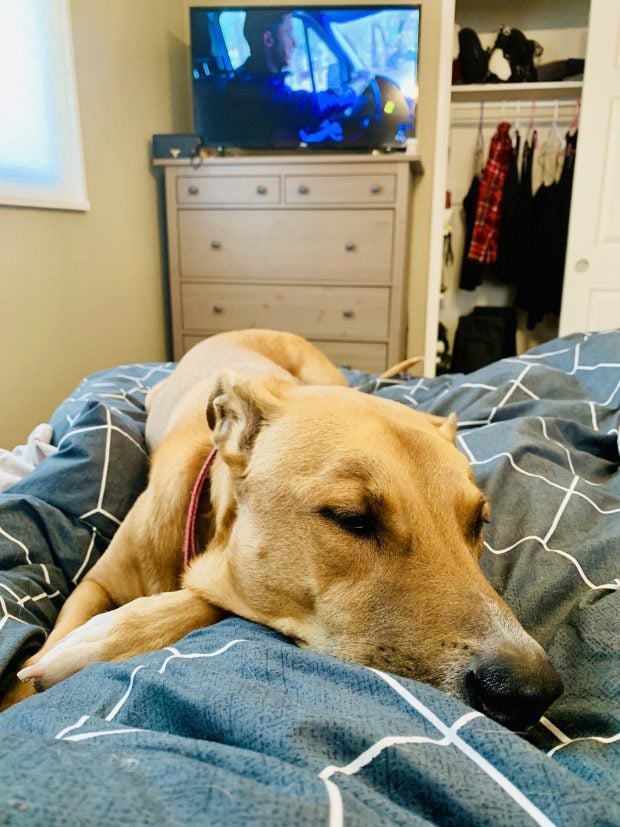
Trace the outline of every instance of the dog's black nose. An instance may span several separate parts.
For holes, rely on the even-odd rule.
[[[511,653],[510,655],[480,656],[473,661],[465,674],[464,684],[466,697],[470,705],[513,730],[522,730],[535,724],[547,708],[563,692],[563,684],[558,674],[544,654],[526,657]]]

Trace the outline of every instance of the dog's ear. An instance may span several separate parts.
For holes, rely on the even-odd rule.
[[[213,440],[224,460],[239,473],[243,473],[256,438],[260,430],[268,421],[276,416],[281,408],[281,402],[286,390],[293,383],[272,377],[252,379],[228,371],[221,374],[212,393],[207,406],[206,413],[207,422],[213,434]]]
[[[431,423],[436,426],[440,434],[447,440],[452,443],[456,442],[458,420],[456,415],[453,411],[448,417],[439,416],[430,414],[425,414]]]

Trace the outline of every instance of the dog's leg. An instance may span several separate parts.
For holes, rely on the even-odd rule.
[[[36,661],[19,672],[18,677],[24,681],[33,681],[37,690],[46,689],[95,662],[125,660],[138,654],[156,650],[171,644],[189,632],[218,621],[227,614],[190,589],[181,590],[139,598],[118,608],[93,617],[85,624],[74,630]]]
[[[109,627],[115,630],[120,608],[145,596],[171,592],[180,587],[183,565],[182,552],[185,518],[192,485],[211,447],[203,434],[190,423],[177,441],[168,446],[164,443],[153,461],[148,487],[140,496],[119,528],[105,553],[68,598],[48,639],[41,650],[23,664],[23,670],[30,670],[46,657],[75,630],[80,632],[93,616],[102,629],[111,608]],[[145,628],[135,634],[136,648],[120,657],[129,657],[136,652],[147,651],[166,643],[158,643],[150,628],[147,617]],[[187,611],[188,627],[180,623],[178,634],[172,634],[172,641],[197,625],[214,622],[222,614],[197,597],[207,618],[194,625],[192,612]],[[32,694],[32,685],[14,681],[2,700],[2,709]],[[117,659],[117,654],[102,655],[102,642],[93,642],[82,653],[84,662],[66,673],[71,674],[90,661],[102,659]]]
[[[186,517],[192,486],[212,446],[194,426],[184,424],[178,430],[177,438],[168,443],[164,443],[152,463],[148,486],[135,502],[105,552],[69,597],[44,648],[45,653],[62,638],[95,615],[124,605],[138,598],[172,591],[181,587],[183,568],[183,556],[182,551]]]
[[[171,472],[165,462],[154,462],[149,485],[136,502],[119,528],[105,553],[71,594],[62,608],[54,627],[42,649],[24,663],[22,669],[28,669],[36,664],[73,631],[94,617],[146,595],[168,592],[180,587],[183,561],[181,554],[184,525],[184,516],[191,487],[191,479],[183,486],[180,473],[174,467]],[[17,683],[13,683],[3,702],[7,706],[22,699],[25,690]]]
[[[77,587],[62,607],[54,627],[42,648],[26,665],[41,657],[52,648],[72,631],[80,626],[96,615],[114,608],[115,604],[109,594],[96,582],[85,579]]]
[[[58,643],[72,631],[99,613],[107,611],[115,606],[109,595],[103,588],[93,581],[83,580],[62,607],[54,627],[42,648],[22,665],[22,669],[28,667],[38,661]],[[34,682],[23,682],[14,678],[11,682],[7,691],[0,700],[0,712],[32,695],[36,691]]]

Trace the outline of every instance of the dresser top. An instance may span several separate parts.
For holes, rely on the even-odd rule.
[[[164,167],[187,167],[197,169],[204,164],[215,164],[225,166],[260,165],[264,164],[273,165],[308,164],[306,165],[337,164],[365,164],[406,163],[411,165],[413,172],[419,173],[423,171],[420,157],[416,149],[415,151],[403,151],[366,153],[345,153],[311,152],[301,151],[297,153],[281,153],[277,152],[256,154],[220,155],[216,153],[204,152],[194,159],[184,158],[158,158],[152,160],[153,166]]]

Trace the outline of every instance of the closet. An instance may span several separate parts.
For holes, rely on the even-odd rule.
[[[536,283],[523,287],[525,272],[511,280],[511,275],[492,267],[473,274],[461,265],[469,250],[463,204],[471,186],[476,164],[487,160],[492,139],[501,121],[510,124],[509,137],[514,145],[518,132],[520,145],[517,167],[521,173],[523,146],[538,139],[531,166],[532,194],[536,195],[540,186],[560,179],[566,133],[571,135],[570,145],[576,141],[578,154],[582,81],[579,76],[579,60],[586,58],[590,0],[553,0],[543,3],[530,0],[518,4],[505,2],[490,3],[485,0],[456,0],[454,8],[452,58],[459,56],[458,30],[468,29],[476,32],[483,47],[492,47],[502,26],[513,27],[542,47],[542,54],[534,60],[540,74],[557,74],[561,63],[571,58],[572,78],[561,80],[550,79],[532,83],[473,83],[452,85],[450,97],[448,154],[445,187],[449,194],[442,229],[443,255],[440,267],[438,319],[445,329],[451,351],[460,317],[468,315],[475,307],[517,308],[516,348],[519,353],[559,334],[559,313],[541,312],[554,304],[559,312],[561,286],[549,287],[557,296],[537,304],[536,297],[547,289],[542,273],[554,268],[543,263],[551,254],[546,248],[532,253],[534,259],[543,259],[539,273],[529,273]],[[498,52],[492,57],[489,68],[507,79],[510,69]],[[552,255],[563,259],[566,251],[567,225],[557,236],[563,235],[561,254],[556,243]],[[519,239],[513,239],[512,246],[518,253],[523,244]],[[460,65],[456,63],[453,80],[458,80]],[[538,246],[548,237],[543,231],[538,238]],[[523,296],[535,290],[534,300]],[[482,159],[476,160],[476,151],[482,151]],[[504,226],[505,239],[511,231]],[[566,206],[566,217],[570,208],[570,198]],[[562,282],[562,272],[554,277]],[[483,314],[479,324],[486,324]],[[548,225],[555,228],[555,219]]]

